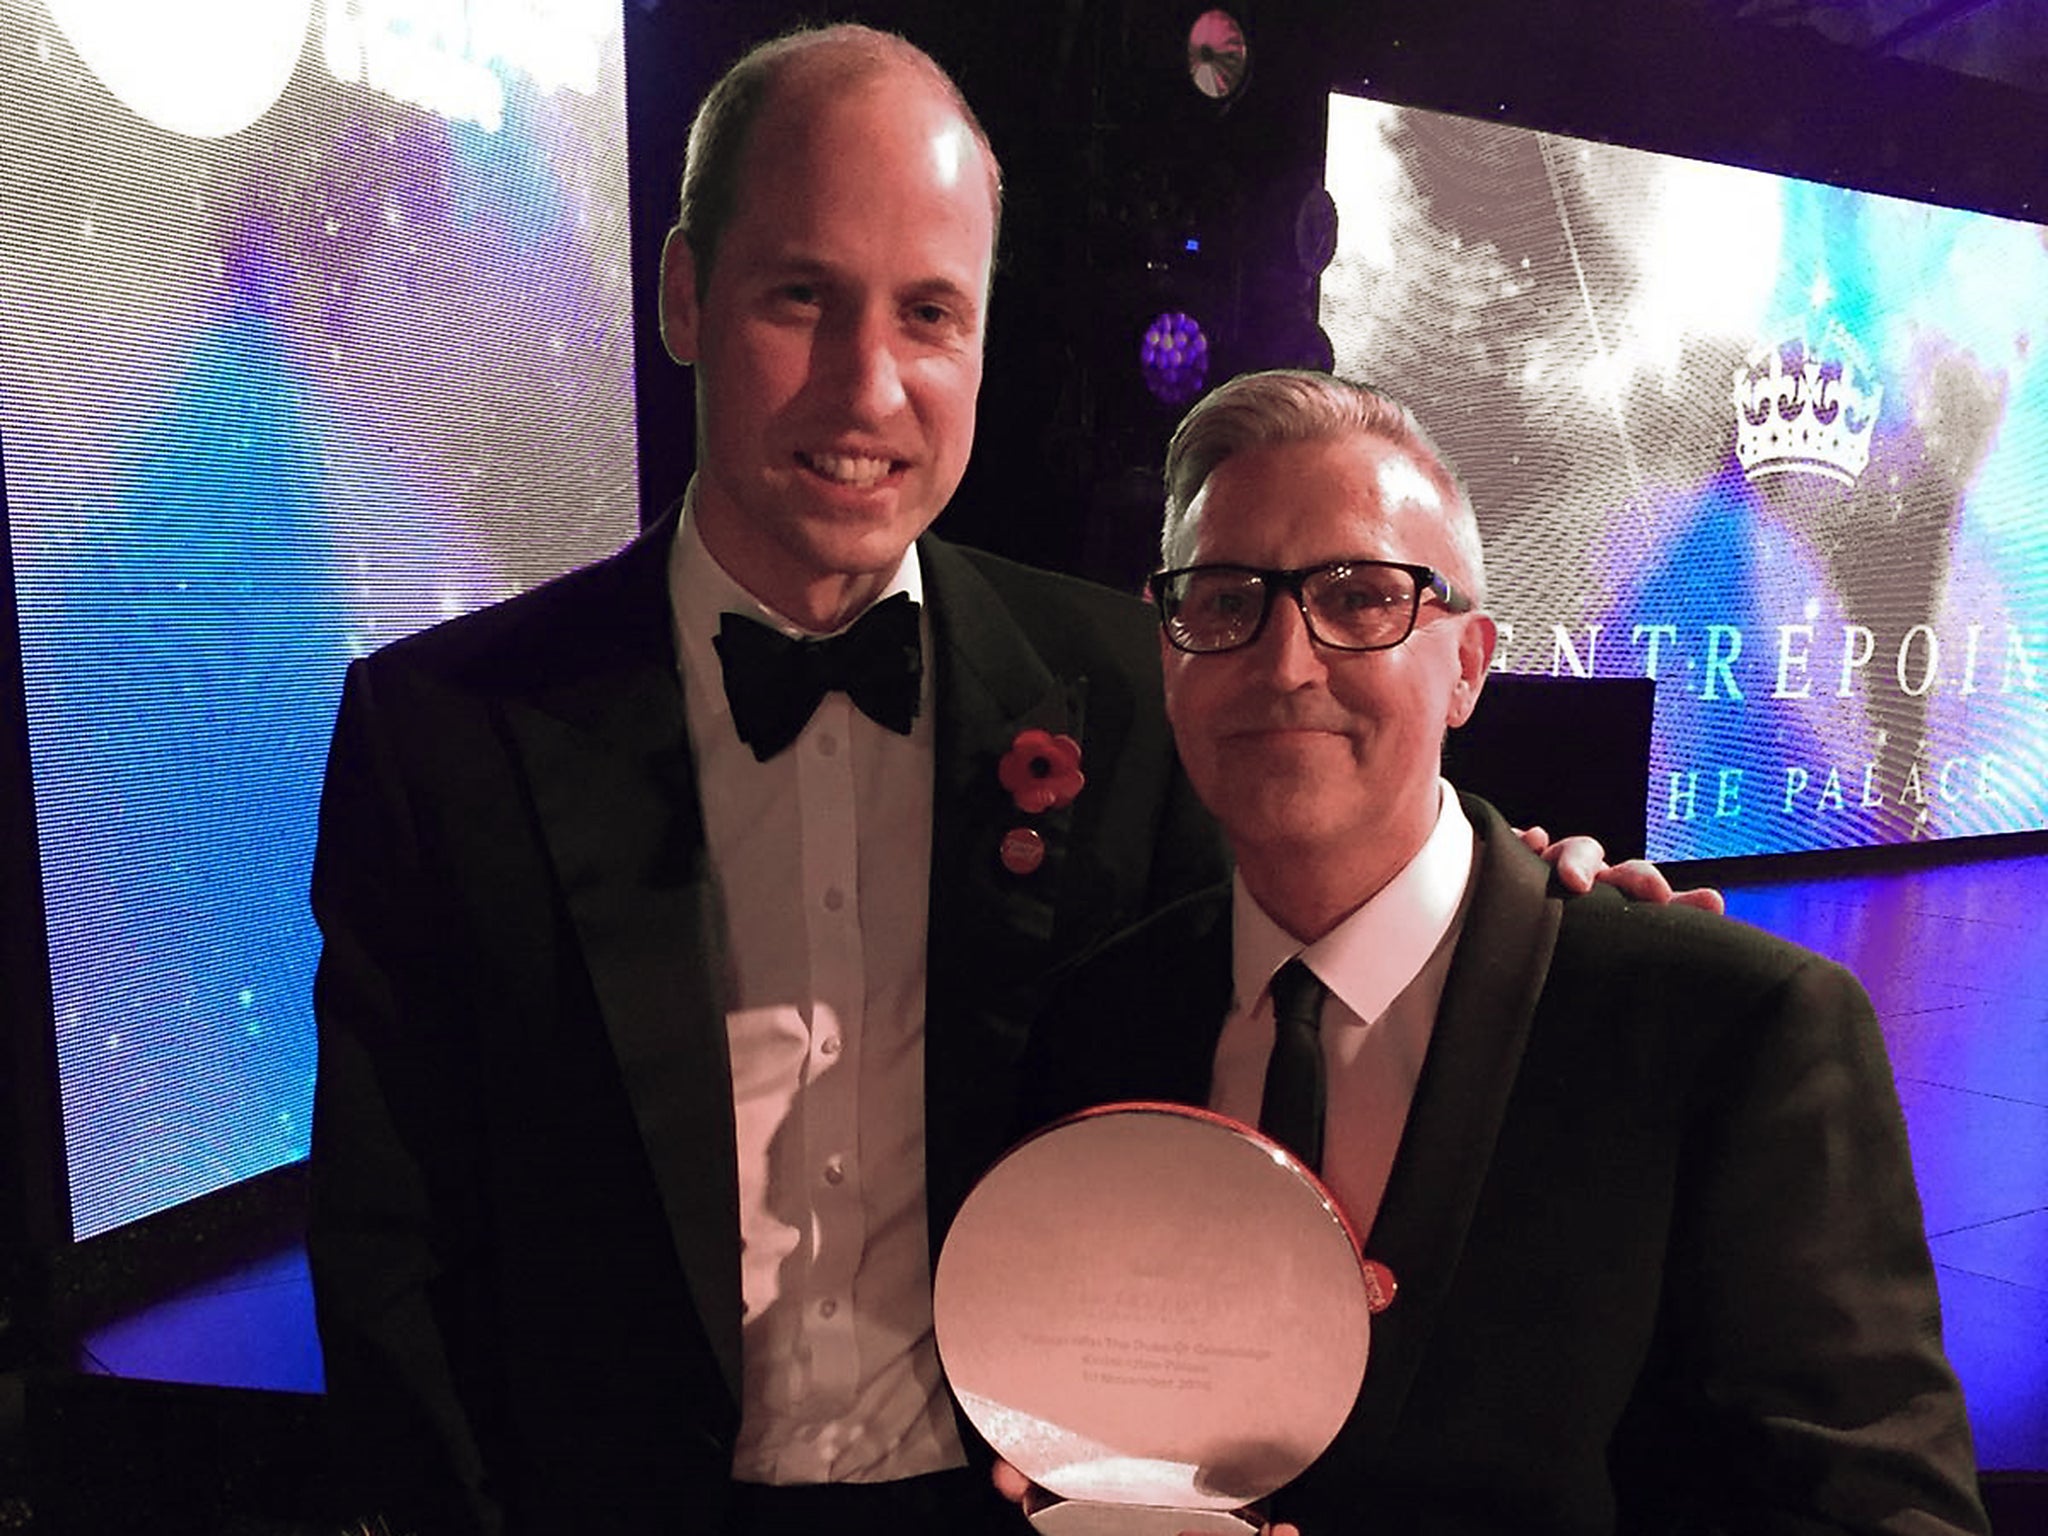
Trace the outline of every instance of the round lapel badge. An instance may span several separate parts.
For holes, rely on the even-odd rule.
[[[1017,827],[1005,834],[1000,846],[1000,859],[1005,869],[1016,875],[1028,875],[1036,871],[1044,861],[1046,851],[1043,837],[1031,828]]]

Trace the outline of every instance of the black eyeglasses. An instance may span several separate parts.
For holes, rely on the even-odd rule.
[[[1264,630],[1276,589],[1292,594],[1313,641],[1332,649],[1357,652],[1387,649],[1401,644],[1413,631],[1423,599],[1429,596],[1451,613],[1469,612],[1473,603],[1431,566],[1367,559],[1347,559],[1289,571],[1228,564],[1203,564],[1157,572],[1149,581],[1168,641],[1180,651],[1199,654],[1229,651],[1253,644]]]

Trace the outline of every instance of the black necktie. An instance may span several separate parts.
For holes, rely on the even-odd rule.
[[[1328,990],[1303,961],[1296,957],[1279,969],[1268,986],[1274,1004],[1275,1036],[1265,1078],[1260,1115],[1260,1130],[1291,1149],[1311,1169],[1320,1172],[1325,1108],[1324,1064],[1319,1037],[1320,1011]]]
[[[714,641],[736,730],[760,762],[769,760],[795,740],[826,693],[843,690],[870,719],[900,734],[908,734],[919,708],[921,653],[918,605],[903,592],[872,607],[845,633],[823,639],[794,639],[745,616],[726,612]]]

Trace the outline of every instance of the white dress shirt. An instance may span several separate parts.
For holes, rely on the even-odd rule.
[[[794,744],[764,764],[736,736],[713,643],[723,612],[738,612],[796,636],[805,632],[753,599],[719,567],[702,543],[687,500],[668,569],[677,644],[711,866],[724,921],[726,1018],[736,1118],[744,1312],[741,1426],[732,1471],[738,1480],[774,1483],[885,1480],[965,1464],[934,1346],[924,1156],[924,1004],[934,768],[931,667],[925,666],[920,712],[908,737],[873,723],[842,692],[828,694]],[[922,597],[921,571],[913,548],[880,596]]]
[[[1269,981],[1285,961],[1299,954],[1330,990],[1319,1024],[1327,1088],[1322,1176],[1362,1239],[1371,1231],[1396,1153],[1431,1035],[1476,851],[1476,837],[1449,785],[1440,781],[1439,817],[1423,848],[1388,884],[1323,938],[1305,947],[1267,915],[1236,877],[1233,898],[1233,1005],[1217,1045],[1210,1103],[1212,1108],[1256,1126],[1274,1033]]]

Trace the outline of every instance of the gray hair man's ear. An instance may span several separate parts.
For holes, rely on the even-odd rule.
[[[1454,687],[1447,725],[1453,728],[1464,725],[1476,707],[1490,667],[1498,636],[1497,626],[1491,616],[1482,611],[1476,611],[1462,616],[1462,626],[1458,641],[1460,675]]]

